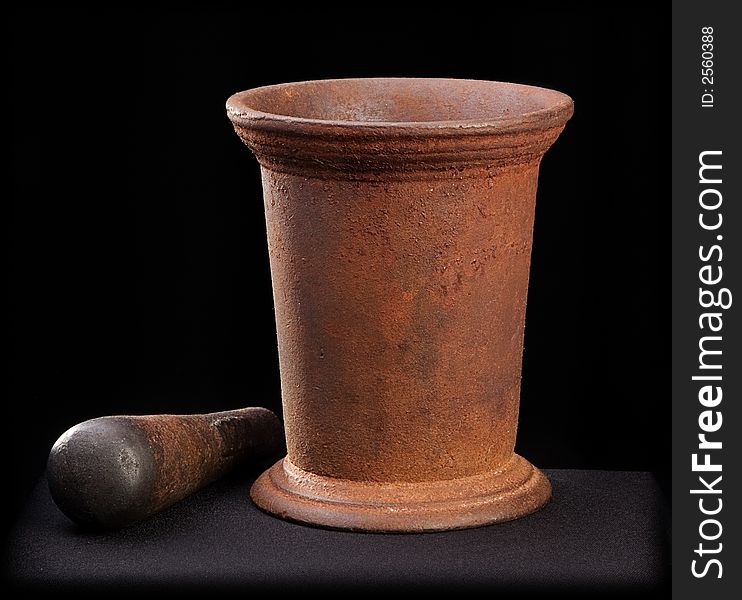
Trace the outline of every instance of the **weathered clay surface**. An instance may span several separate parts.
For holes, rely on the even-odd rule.
[[[275,414],[265,408],[248,408],[204,415],[113,416],[94,419],[79,424],[64,433],[52,448],[47,465],[47,478],[54,501],[67,516],[78,523],[91,526],[111,528],[126,526],[152,515],[220,477],[247,457],[269,457],[276,454],[282,445],[281,424]]]
[[[261,507],[289,519],[335,527],[384,531],[408,531],[459,528],[514,518],[539,508],[551,492],[545,477],[513,452],[517,427],[524,321],[539,161],[572,114],[572,100],[552,90],[492,82],[451,80],[371,79],[286,84],[242,92],[229,99],[228,112],[238,134],[255,153],[261,165],[276,314],[288,456],[257,481],[251,495]]]

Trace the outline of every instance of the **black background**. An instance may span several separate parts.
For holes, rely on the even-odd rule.
[[[314,19],[286,8],[269,16],[264,8],[170,9],[141,11],[61,9],[15,11],[9,21],[10,65],[6,90],[12,156],[9,231],[10,360],[5,425],[13,507],[20,506],[58,434],[79,421],[108,414],[212,411],[261,404],[280,411],[280,389],[259,170],[227,120],[223,104],[229,95],[245,88],[286,81],[356,76],[439,76],[514,81],[559,89],[575,98],[575,116],[542,162],[528,306],[518,451],[541,467],[652,470],[667,484],[669,464],[669,263],[668,194],[662,163],[669,135],[669,20],[625,10],[601,12],[559,4],[558,8],[491,9],[482,13],[462,5],[420,20],[389,13],[344,20],[325,13]]]

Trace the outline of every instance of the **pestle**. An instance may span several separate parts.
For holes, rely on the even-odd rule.
[[[51,450],[47,465],[47,476],[52,498],[65,515],[82,525],[100,528],[120,528],[144,519],[180,500],[221,476],[245,459],[267,457],[278,452],[283,444],[282,426],[276,415],[265,408],[255,407],[209,414],[191,415],[107,416],[86,421],[71,428],[58,439]]]

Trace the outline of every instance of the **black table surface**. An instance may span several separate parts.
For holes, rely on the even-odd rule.
[[[43,478],[37,485],[8,540],[7,574],[13,586],[39,591],[60,589],[138,591],[147,589],[193,591],[243,590],[251,588],[374,588],[391,587],[480,588],[509,594],[542,592],[597,593],[617,592],[621,595],[654,594],[667,588],[669,563],[667,512],[660,490],[650,473],[572,470],[546,470],[553,486],[553,500],[541,511],[516,521],[470,530],[422,534],[366,534],[320,529],[285,522],[263,513],[249,501],[248,490],[255,473],[240,472],[210,486],[148,520],[115,533],[87,533],[71,523],[54,506]]]

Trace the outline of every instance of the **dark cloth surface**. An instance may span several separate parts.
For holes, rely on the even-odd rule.
[[[82,532],[54,507],[44,480],[39,482],[8,541],[8,576],[15,587],[61,590],[65,587],[116,591],[145,589],[216,590],[276,587],[307,588],[314,585],[329,588],[402,586],[459,588],[484,588],[507,593],[562,592],[654,594],[666,588],[669,561],[667,517],[661,492],[649,473],[565,470],[545,471],[553,484],[553,499],[543,510],[519,520],[477,529],[429,534],[363,534],[312,528],[282,521],[261,512],[249,501],[248,492],[254,473],[234,474],[144,522],[115,533]]]

